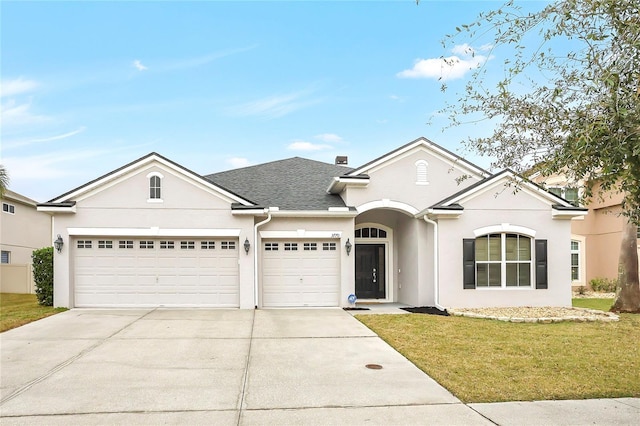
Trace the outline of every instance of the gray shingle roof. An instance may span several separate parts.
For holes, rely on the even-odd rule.
[[[340,195],[333,195],[326,192],[333,178],[349,172],[352,168],[301,158],[295,157],[268,163],[206,175],[206,179],[258,204],[263,207],[278,207],[283,210],[326,210],[330,207],[346,207]]]

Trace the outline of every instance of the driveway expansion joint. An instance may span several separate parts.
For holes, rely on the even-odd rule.
[[[136,318],[132,321],[106,337],[101,339],[85,339],[88,340],[98,340],[97,342],[81,351],[76,355],[62,362],[40,376],[20,386],[17,389],[0,400],[0,406],[20,395],[28,390],[35,385],[45,380],[57,372],[60,371],[82,357],[91,352],[112,338],[117,334],[129,327],[133,324],[155,311],[158,308],[154,308],[143,315],[143,316]]]

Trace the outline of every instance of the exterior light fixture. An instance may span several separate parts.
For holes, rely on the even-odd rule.
[[[244,247],[244,251],[245,249],[246,254],[248,254],[250,249],[250,243],[248,239],[249,238],[245,238]]]
[[[350,241],[348,237],[346,244],[345,242],[345,248],[348,256],[350,254],[352,247],[352,243],[351,245]]]
[[[64,244],[63,240],[60,234],[59,235],[58,233],[57,238],[54,242],[55,249],[56,249],[58,253],[60,253]]]

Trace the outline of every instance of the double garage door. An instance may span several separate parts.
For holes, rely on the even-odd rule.
[[[204,239],[170,238],[154,239],[150,238],[104,237],[81,237],[74,240],[73,254],[75,307],[119,307],[184,306],[221,307],[239,307],[238,256],[238,239]]]
[[[262,306],[269,307],[339,306],[340,282],[340,252],[336,240],[300,240],[296,241],[278,240],[264,240],[262,244]]]

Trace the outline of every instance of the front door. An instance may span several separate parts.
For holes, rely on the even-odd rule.
[[[386,275],[385,264],[385,244],[356,244],[355,251],[355,256],[356,280],[355,285],[356,297],[359,299],[386,299],[386,283],[385,279]]]

